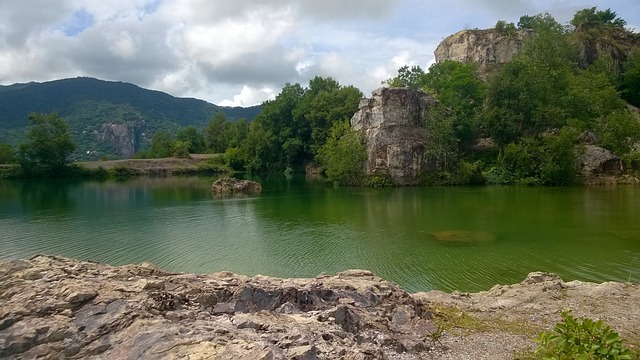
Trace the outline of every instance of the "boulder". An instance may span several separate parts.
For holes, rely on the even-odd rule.
[[[424,127],[425,117],[427,110],[436,104],[435,98],[420,91],[407,88],[379,88],[373,92],[371,99],[364,99],[360,102],[359,109],[351,119],[351,125],[354,130],[364,132],[365,143],[368,157],[365,169],[366,175],[388,177],[397,185],[414,185],[419,182],[424,166],[424,152],[428,144],[426,131]]]
[[[253,194],[260,193],[263,189],[259,183],[247,180],[241,180],[236,178],[230,177],[224,177],[217,180],[213,183],[212,188],[213,193],[218,195],[239,194]]]
[[[621,158],[608,150],[591,144],[587,144],[578,159],[582,175],[587,183],[595,183],[612,182],[605,179],[609,178],[615,178],[621,176],[624,171],[624,164]]]

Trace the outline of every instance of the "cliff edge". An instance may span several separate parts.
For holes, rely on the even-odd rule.
[[[521,284],[499,286],[476,294],[431,292],[411,294],[367,271],[354,270],[308,279],[281,279],[262,276],[249,277],[225,272],[208,275],[168,273],[150,264],[118,266],[40,255],[28,260],[0,261],[0,359],[39,358],[158,359],[510,359],[515,352],[534,346],[530,339],[540,329],[552,327],[559,318],[558,310],[572,307],[576,315],[601,318],[628,339],[632,346],[640,344],[640,289],[637,284],[564,282],[556,275],[532,272]],[[446,330],[435,342],[433,335],[439,327]]]
[[[524,42],[534,34],[531,30],[519,30],[512,34],[502,33],[494,29],[490,29],[480,30],[476,29],[474,30],[462,30],[445,38],[437,47],[434,54],[436,62],[441,62],[446,60],[450,60],[467,63],[473,62],[479,65],[479,72],[482,76],[497,66],[511,61],[516,54],[522,50]]]

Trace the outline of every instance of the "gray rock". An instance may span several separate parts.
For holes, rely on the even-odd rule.
[[[481,76],[485,76],[490,71],[496,67],[510,61],[523,47],[524,41],[533,35],[533,32],[526,30],[519,30],[515,34],[509,35],[505,33],[500,33],[494,29],[476,30],[463,30],[447,37],[438,45],[435,51],[435,58],[438,63],[446,60],[450,60],[468,63],[469,62],[478,63]]]
[[[368,159],[365,167],[366,175],[388,177],[397,185],[413,185],[419,182],[424,166],[424,153],[427,146],[427,134],[424,127],[426,111],[437,102],[434,98],[422,92],[405,88],[379,88],[372,93],[372,97],[361,101],[358,110],[351,120],[352,128],[358,131],[362,131],[364,135]]]
[[[212,192],[217,195],[242,194],[256,194],[261,192],[262,188],[259,183],[247,180],[241,180],[236,178],[230,177],[224,177],[215,181],[212,186]]]
[[[624,169],[624,165],[620,157],[605,149],[594,145],[587,144],[579,157],[580,168],[583,175],[586,179],[591,179],[603,176],[617,176],[623,173]]]

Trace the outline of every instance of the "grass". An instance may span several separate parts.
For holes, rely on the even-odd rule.
[[[429,309],[434,316],[435,320],[444,330],[449,331],[456,329],[465,332],[504,332],[519,335],[534,336],[543,330],[540,326],[521,320],[509,320],[499,316],[480,319],[454,306],[441,304],[436,304]]]

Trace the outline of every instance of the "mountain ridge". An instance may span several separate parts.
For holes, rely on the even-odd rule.
[[[96,135],[102,131],[104,126],[111,124],[143,123],[145,131],[137,151],[148,145],[150,137],[158,130],[165,130],[173,132],[182,127],[191,125],[202,129],[216,113],[221,112],[232,122],[244,118],[251,122],[260,111],[260,106],[244,107],[229,107],[219,106],[200,99],[176,97],[161,91],[146,89],[129,82],[102,80],[90,77],[76,77],[40,82],[17,83],[9,85],[0,85],[0,143],[17,144],[23,140],[30,112],[47,113],[56,112],[67,121],[78,145],[78,157],[85,159],[92,159],[84,155],[91,153],[110,156],[119,156],[118,152],[112,144],[101,143]]]

